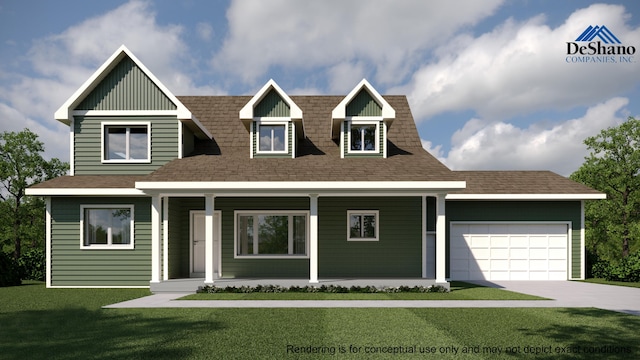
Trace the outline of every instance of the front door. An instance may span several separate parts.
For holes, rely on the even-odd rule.
[[[205,211],[190,211],[190,277],[205,277],[205,272],[205,215]],[[219,212],[214,212],[214,219],[213,244],[213,258],[214,278],[219,276],[219,250],[220,228],[220,216]]]

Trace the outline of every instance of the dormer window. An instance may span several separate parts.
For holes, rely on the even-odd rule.
[[[257,153],[288,153],[288,140],[287,142],[288,127],[288,123],[280,124],[276,124],[262,123],[257,120],[256,125],[258,137],[258,141]]]
[[[347,127],[349,128],[348,139],[350,153],[379,153],[379,122],[369,123],[365,123],[349,121]]]

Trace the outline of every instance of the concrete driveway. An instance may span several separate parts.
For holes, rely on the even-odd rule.
[[[516,292],[554,299],[558,307],[592,307],[626,313],[634,315],[640,316],[640,288],[597,284],[574,281],[469,281],[480,285],[494,287]]]

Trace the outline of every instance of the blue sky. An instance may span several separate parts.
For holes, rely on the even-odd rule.
[[[407,94],[424,147],[453,169],[548,169],[567,176],[578,168],[587,152],[582,140],[640,113],[640,2],[542,1],[368,1],[309,1],[275,0],[238,1],[170,0],[92,1],[0,0],[0,131],[18,131],[26,127],[40,135],[49,156],[69,160],[69,128],[53,119],[53,112],[123,43],[176,95],[251,95],[272,77],[289,94],[346,94],[364,77],[382,94]],[[567,42],[573,42],[589,25],[605,25],[627,47],[632,46],[639,51],[626,62],[583,62],[567,61]]]

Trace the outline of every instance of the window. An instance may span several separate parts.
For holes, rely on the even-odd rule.
[[[347,211],[348,223],[348,241],[378,241],[378,211]]]
[[[134,226],[133,217],[133,205],[120,206],[102,205],[88,205],[86,206],[81,206],[81,248],[86,248],[133,249],[133,230]]]
[[[120,162],[146,162],[150,161],[150,123],[136,125],[104,124],[103,133],[103,161]]]
[[[349,121],[348,144],[349,144],[348,153],[378,153],[380,140],[379,137],[380,132],[379,127],[380,127],[379,122],[373,122]]]
[[[305,212],[266,212],[236,212],[236,257],[258,257],[262,256],[269,257],[307,257],[308,226],[307,221],[309,215]]]
[[[268,125],[260,124],[256,127],[258,128],[258,152],[280,152],[287,153],[287,141],[286,137],[287,131],[287,125],[283,124],[270,124]]]

